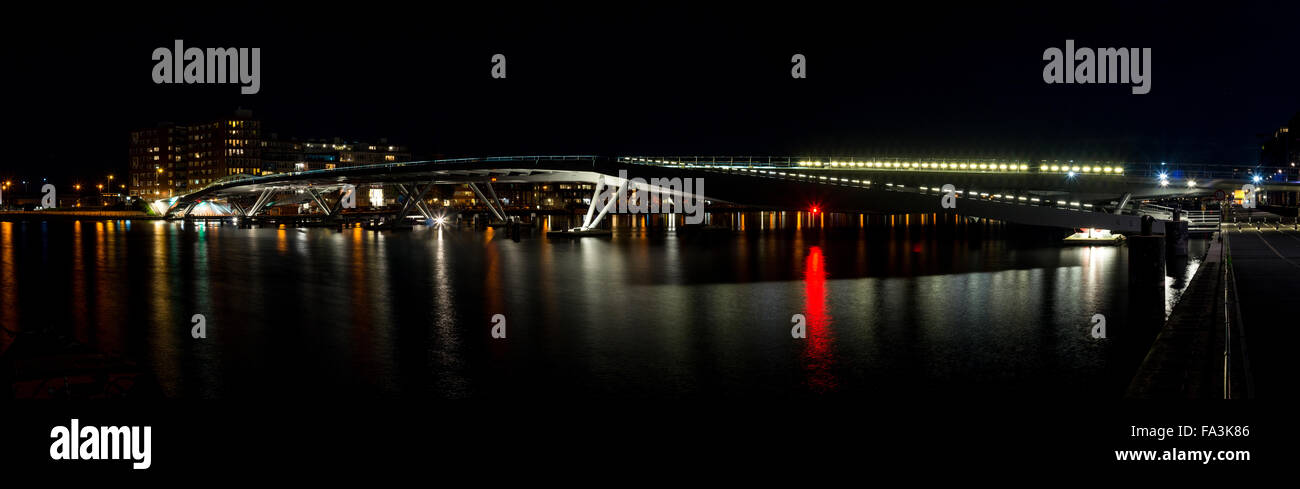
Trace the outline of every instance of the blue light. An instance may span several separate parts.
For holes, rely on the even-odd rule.
[[[1254,175],[1253,174],[1252,179],[1254,183],[1259,183],[1261,180],[1261,176],[1259,175]]]

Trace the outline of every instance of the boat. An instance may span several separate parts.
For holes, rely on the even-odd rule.
[[[1068,236],[1063,241],[1067,244],[1096,245],[1118,245],[1124,242],[1125,238],[1122,234],[1112,234],[1109,230],[1092,228],[1081,228],[1081,231]]]
[[[594,237],[605,237],[612,236],[612,231],[608,229],[595,229],[581,230],[577,228],[566,230],[548,231],[546,236],[556,238],[571,238]]]

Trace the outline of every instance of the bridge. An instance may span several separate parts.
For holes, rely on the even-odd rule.
[[[340,218],[345,193],[366,186],[396,189],[403,202],[390,212],[394,223],[416,215],[432,220],[436,214],[423,199],[435,185],[467,184],[497,219],[508,219],[492,183],[565,182],[594,183],[596,188],[580,229],[596,228],[613,207],[613,199],[600,197],[631,194],[638,190],[629,179],[694,178],[707,182],[702,195],[707,201],[759,207],[805,210],[815,207],[826,212],[879,213],[954,213],[1009,222],[1069,228],[1095,228],[1123,232],[1137,232],[1143,214],[1172,220],[1172,209],[1140,205],[1141,200],[1175,197],[1207,197],[1220,190],[1228,194],[1259,181],[1259,177],[1205,168],[1175,170],[1153,165],[1139,167],[1114,163],[1036,162],[992,159],[812,158],[788,157],[671,157],[559,155],[443,159],[305,171],[259,176],[235,176],[180,196],[151,203],[155,211],[167,217],[228,216],[254,218],[266,211],[267,205],[313,203],[322,219]],[[1217,217],[1193,212],[1183,217],[1192,220],[1192,229],[1217,224]],[[955,208],[942,207],[943,185],[952,185]],[[1268,182],[1269,189],[1300,190],[1300,182]],[[1163,222],[1157,222],[1153,232],[1163,232]]]

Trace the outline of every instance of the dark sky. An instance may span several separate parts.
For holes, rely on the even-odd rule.
[[[474,12],[413,8],[413,3],[384,6],[377,2],[326,4],[281,13],[256,4],[200,10],[56,10],[15,12],[4,35],[8,148],[4,174],[125,172],[128,131],[165,121],[194,122],[229,115],[237,106],[252,109],[267,131],[304,138],[343,136],[363,139],[383,137],[411,146],[419,155],[590,154],[735,154],[1073,158],[1246,163],[1256,160],[1260,133],[1272,132],[1300,109],[1300,70],[1295,42],[1300,9],[1284,2],[1193,7],[1187,2],[1126,3],[1060,2],[1053,7],[950,6],[910,1],[916,7],[806,10],[796,6],[756,12],[741,4],[732,8],[553,10],[501,6]],[[262,49],[261,93],[241,96],[232,85],[155,85],[150,52],[177,39],[198,47],[258,47]],[[1043,49],[1063,46],[1067,37],[1086,47],[1150,47],[1153,51],[1152,93],[1132,96],[1128,85],[1047,85],[1042,81]],[[808,57],[808,79],[790,79],[790,57],[797,52]],[[507,54],[508,79],[491,79],[491,55]]]

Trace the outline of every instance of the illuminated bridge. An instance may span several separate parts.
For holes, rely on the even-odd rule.
[[[389,210],[394,223],[415,215],[430,220],[436,215],[424,199],[435,185],[467,184],[498,220],[508,219],[492,183],[585,182],[597,186],[580,229],[595,228],[614,206],[614,198],[601,201],[600,196],[634,193],[628,179],[681,178],[704,179],[703,194],[708,201],[766,208],[805,210],[815,206],[826,212],[875,213],[953,213],[1008,222],[1068,228],[1097,228],[1125,232],[1138,231],[1142,214],[1170,219],[1167,208],[1142,206],[1141,200],[1186,196],[1207,197],[1222,189],[1228,195],[1248,184],[1263,185],[1259,176],[1216,170],[1211,167],[1177,169],[1151,165],[1140,167],[1112,163],[1036,162],[989,159],[944,160],[769,157],[609,157],[585,155],[464,158],[409,162],[229,178],[185,195],[152,203],[156,213],[175,218],[217,215],[256,218],[270,205],[315,203],[310,207],[324,219],[340,218],[345,194],[364,187],[393,189],[403,197],[395,210]],[[1300,190],[1300,182],[1267,181],[1269,190]],[[956,208],[942,207],[943,185],[953,185]],[[1163,232],[1163,224],[1157,221],[1154,232]]]

